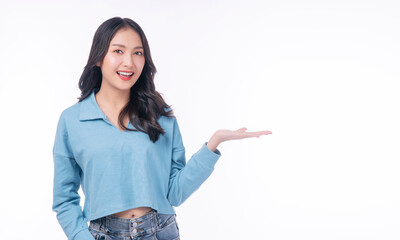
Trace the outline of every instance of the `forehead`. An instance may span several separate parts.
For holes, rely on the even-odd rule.
[[[131,28],[127,27],[128,28],[123,28],[118,30],[112,39],[110,43],[110,45],[115,43],[117,44],[121,44],[130,47],[135,47],[139,45],[141,46],[142,44],[139,34]]]

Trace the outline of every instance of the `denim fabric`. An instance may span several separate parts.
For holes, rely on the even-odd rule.
[[[176,214],[161,214],[156,211],[158,210],[153,209],[141,217],[128,219],[126,218],[121,218],[114,215],[110,215],[90,221],[89,228],[90,232],[96,240],[180,240],[179,229],[176,219]]]

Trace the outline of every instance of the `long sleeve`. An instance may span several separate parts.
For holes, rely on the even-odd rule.
[[[54,170],[53,201],[52,210],[57,213],[57,217],[58,221],[69,240],[94,240],[94,238],[89,231],[87,223],[83,217],[83,213],[80,204],[80,196],[78,192],[80,185],[80,178],[81,170],[79,166],[76,162],[72,153],[70,143],[69,145],[68,133],[65,120],[62,113],[58,122],[53,150]]]
[[[203,143],[202,147],[186,162],[185,153],[185,149],[179,127],[176,118],[174,121],[172,158],[172,162],[169,183],[168,199],[172,206],[178,206],[184,202],[188,197],[198,189],[201,185],[211,174],[217,161],[221,156],[221,152],[217,149],[213,152],[206,146],[207,142]]]

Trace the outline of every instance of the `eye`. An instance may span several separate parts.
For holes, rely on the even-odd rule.
[[[114,50],[114,52],[119,51],[122,53],[122,51],[120,50]]]
[[[143,53],[139,51],[138,51],[134,53],[138,55],[140,56],[144,54]]]

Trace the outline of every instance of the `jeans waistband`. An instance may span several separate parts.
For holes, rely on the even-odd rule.
[[[157,224],[158,226],[157,212],[154,208],[141,217],[133,218],[121,218],[114,215],[110,215],[90,221],[91,227],[100,231],[108,233],[116,233],[124,235],[128,235],[131,233],[138,233],[145,230],[146,234],[147,233],[152,230],[155,231]]]

